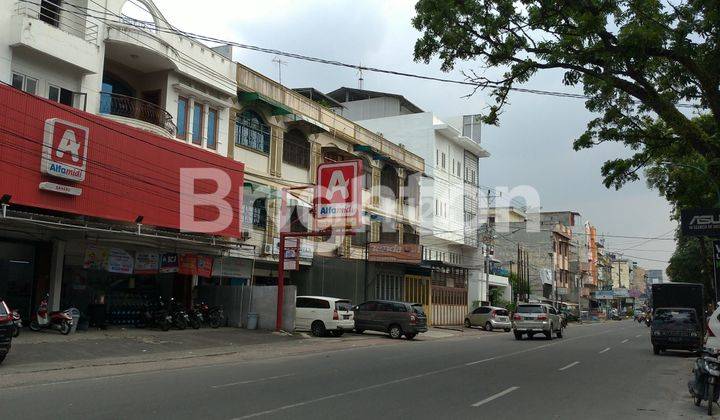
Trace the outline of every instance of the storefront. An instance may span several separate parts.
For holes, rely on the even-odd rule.
[[[108,322],[115,324],[136,324],[138,307],[161,296],[189,305],[197,284],[234,283],[248,278],[229,255],[240,247],[241,215],[243,165],[219,155],[36,97],[0,85],[0,160],[7,168],[0,180],[0,296],[27,316],[47,292],[51,309],[76,307],[86,314],[93,305],[105,305]],[[228,193],[212,195],[222,190]]]

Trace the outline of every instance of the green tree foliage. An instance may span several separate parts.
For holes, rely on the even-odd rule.
[[[681,105],[685,103],[698,104],[707,114],[706,118],[717,127],[720,120],[720,6],[717,1],[599,0],[418,0],[413,25],[422,33],[415,46],[415,60],[428,62],[436,56],[442,61],[442,70],[451,70],[458,60],[475,60],[481,68],[468,72],[467,77],[480,88],[490,88],[496,101],[485,118],[486,123],[497,124],[512,87],[527,81],[539,71],[556,69],[562,72],[562,82],[569,86],[581,85],[589,98],[585,103],[586,109],[600,115],[590,121],[585,132],[573,142],[576,150],[590,148],[603,142],[619,142],[626,145],[632,155],[607,161],[602,168],[605,186],[619,188],[627,182],[637,180],[641,169],[663,160],[690,159],[698,155],[705,158],[709,176],[720,182],[720,142],[715,131],[709,131]],[[501,69],[502,76],[490,77],[488,69]]]

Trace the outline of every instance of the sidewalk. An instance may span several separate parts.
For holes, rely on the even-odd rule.
[[[11,351],[0,370],[4,377],[16,385],[34,381],[41,377],[46,380],[70,377],[88,377],[96,374],[111,373],[122,367],[123,373],[153,369],[178,368],[225,362],[239,362],[277,357],[294,356],[322,351],[342,350],[351,348],[384,345],[400,345],[407,340],[393,340],[384,334],[368,332],[361,335],[348,333],[339,338],[331,337],[316,338],[304,333],[289,334],[231,328],[162,331],[130,328],[126,329],[93,330],[64,336],[54,331],[33,332],[24,330],[18,338],[14,339]],[[476,329],[457,329],[434,328],[419,336],[415,341],[437,340],[472,335],[495,334]]]

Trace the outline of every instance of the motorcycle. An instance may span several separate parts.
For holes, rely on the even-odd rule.
[[[145,325],[153,325],[159,327],[163,331],[168,331],[172,324],[172,318],[165,306],[161,296],[155,305],[148,304],[143,312],[143,314]]]
[[[644,321],[646,326],[649,327],[650,327],[652,322],[652,318],[650,316],[646,316]]]
[[[41,302],[35,314],[30,322],[29,326],[32,331],[39,331],[43,329],[50,329],[50,328],[59,330],[61,334],[66,335],[70,333],[73,323],[72,317],[68,311],[48,311],[48,303],[49,295],[46,295]]]
[[[635,321],[636,321],[640,324],[644,322],[645,320],[645,314],[641,313],[635,315]]]
[[[703,401],[708,401],[707,414],[712,415],[714,405],[720,396],[720,388],[718,385],[718,378],[720,378],[720,360],[712,355],[707,350],[703,350],[703,355],[696,360],[693,370],[694,375],[692,380],[688,382],[688,388],[696,406],[700,406]]]
[[[224,316],[223,306],[217,306],[211,307],[204,302],[195,305],[193,309],[201,314],[202,318],[207,321],[210,327],[215,329],[219,327],[222,323]]]
[[[188,313],[190,326],[194,329],[199,329],[203,323],[204,319],[203,314],[198,305],[196,304],[190,309]]]
[[[22,322],[21,318],[19,314],[16,310],[12,310],[13,328],[12,336],[14,337],[18,337],[20,333],[20,331],[22,327]]]
[[[180,304],[175,301],[173,297],[172,299],[171,297],[169,306],[170,310],[170,315],[172,318],[172,323],[176,328],[180,330],[184,330],[190,323],[190,319],[187,313]]]

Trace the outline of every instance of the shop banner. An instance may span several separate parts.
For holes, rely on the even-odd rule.
[[[412,264],[420,264],[421,258],[421,249],[419,244],[402,244],[380,243],[368,243],[368,261],[383,262],[394,262]]]
[[[299,255],[301,259],[312,259],[314,255],[315,249],[314,250],[315,244],[313,241],[311,241],[300,239],[300,255]],[[279,255],[279,238],[273,238],[273,255]],[[287,241],[286,244],[287,247]]]
[[[185,275],[197,275],[197,261],[198,257],[197,254],[191,254],[187,253],[185,254],[180,254],[179,259],[179,268],[178,273]]]
[[[122,249],[116,248],[110,249],[108,263],[108,267],[107,271],[112,273],[131,274],[133,273],[134,258],[129,253]]]
[[[241,209],[244,180],[244,167],[242,163],[180,141],[170,141],[165,137],[46,99],[0,84],[0,159],[4,173],[0,180],[0,192],[12,197],[12,204],[62,212],[133,224],[141,216],[145,225],[197,233],[240,238],[242,230]]]
[[[196,275],[203,277],[212,277],[213,258],[212,256],[202,255],[198,255],[197,260]]]
[[[85,252],[83,264],[83,269],[98,270],[105,270],[108,266],[108,261],[109,255],[107,249],[98,247],[88,247]]]
[[[159,254],[154,252],[137,252],[135,258],[134,274],[153,274],[158,273],[159,267]]]
[[[252,275],[252,265],[253,261],[250,259],[227,257],[222,257],[220,258],[215,258],[213,265],[212,274],[213,277],[221,277],[240,278],[249,279]]]
[[[177,273],[179,270],[179,261],[178,254],[174,253],[166,253],[161,255],[160,260],[160,273]]]

